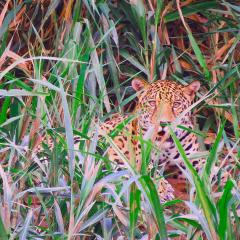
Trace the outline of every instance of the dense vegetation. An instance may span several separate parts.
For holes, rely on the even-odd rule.
[[[239,179],[240,139],[240,8],[239,1],[211,0],[207,1],[139,0],[104,1],[74,0],[44,0],[38,1],[9,0],[0,2],[0,187],[0,239],[116,239],[120,236],[131,239],[142,239],[146,233],[150,239],[240,239],[240,192],[238,186]],[[105,151],[108,145],[113,145],[112,137],[107,136],[104,142],[98,142],[97,135],[92,134],[98,127],[99,121],[103,121],[116,112],[127,113],[133,108],[135,95],[130,83],[135,76],[140,76],[150,82],[160,79],[171,79],[183,83],[199,80],[202,86],[193,110],[196,117],[196,130],[203,149],[199,154],[208,159],[201,177],[189,166],[186,173],[192,180],[187,186],[189,194],[161,205],[156,190],[147,170],[139,174],[128,164],[122,171],[114,172]],[[221,184],[221,172],[227,167],[231,175],[226,183]],[[78,151],[73,151],[74,145],[73,136],[78,136],[81,140]],[[151,143],[148,143],[145,155],[146,160],[150,155]],[[50,139],[55,144],[52,150],[47,143]],[[178,147],[187,164],[187,159],[182,148]],[[209,181],[213,175],[219,175],[215,181]],[[42,150],[36,155],[38,147],[42,145]]]

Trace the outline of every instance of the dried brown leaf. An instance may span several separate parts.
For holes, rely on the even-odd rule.
[[[8,10],[8,6],[11,0],[7,0],[7,2],[6,2],[2,11],[0,15],[0,27],[1,27],[7,11]]]

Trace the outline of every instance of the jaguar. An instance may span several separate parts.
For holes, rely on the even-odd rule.
[[[134,156],[136,161],[136,167],[139,171],[142,163],[141,154],[142,147],[138,138],[148,140],[152,143],[153,147],[151,155],[151,162],[150,166],[165,167],[166,172],[171,172],[172,169],[176,169],[177,164],[184,170],[185,166],[169,131],[169,125],[175,123],[174,132],[176,136],[180,141],[186,153],[189,157],[194,156],[199,150],[199,145],[197,137],[194,131],[194,127],[193,116],[190,109],[196,94],[200,87],[200,81],[194,81],[186,86],[171,80],[159,80],[150,84],[144,80],[139,78],[132,79],[132,87],[137,92],[138,98],[136,106],[132,114],[136,118],[125,125],[123,130],[119,135],[114,137],[114,142],[128,160]],[[121,123],[126,121],[127,117],[116,114],[110,119],[104,122],[100,128],[100,137],[114,129]],[[121,168],[122,161],[118,151],[111,146],[108,150],[109,159],[117,163]],[[201,167],[201,159],[195,159],[192,162],[192,164],[198,172]],[[173,178],[184,178],[183,171],[178,169]]]

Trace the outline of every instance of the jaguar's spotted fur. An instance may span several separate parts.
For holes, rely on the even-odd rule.
[[[126,125],[121,133],[114,138],[114,143],[118,146],[128,159],[132,158],[131,152],[134,152],[134,156],[136,159],[137,168],[140,169],[141,163],[141,146],[134,136],[141,136],[146,139],[151,139],[154,149],[151,156],[152,164],[165,165],[168,170],[178,164],[183,168],[185,168],[180,155],[172,139],[169,134],[169,128],[165,123],[172,123],[177,120],[181,128],[177,127],[174,129],[176,135],[180,141],[187,155],[192,155],[196,153],[199,147],[196,135],[191,131],[193,128],[193,123],[191,111],[186,111],[191,105],[200,86],[199,82],[195,81],[186,86],[169,80],[159,81],[149,84],[140,79],[134,79],[132,82],[132,86],[138,93],[138,102],[134,112],[136,119]],[[102,124],[101,127],[100,134],[108,133],[127,118],[117,114],[111,119]],[[121,163],[121,159],[116,151],[111,146],[108,151],[109,158],[113,161],[117,162],[119,167]],[[200,160],[193,160],[192,163],[199,171],[200,164]],[[175,177],[182,177],[182,173],[179,169]],[[133,143],[134,149],[131,149],[129,139]],[[127,137],[131,135],[131,138]]]

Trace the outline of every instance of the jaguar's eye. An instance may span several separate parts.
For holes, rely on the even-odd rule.
[[[173,105],[174,108],[178,108],[181,104],[180,102],[174,102]]]
[[[157,104],[156,103],[155,101],[149,101],[149,105],[153,107]]]

